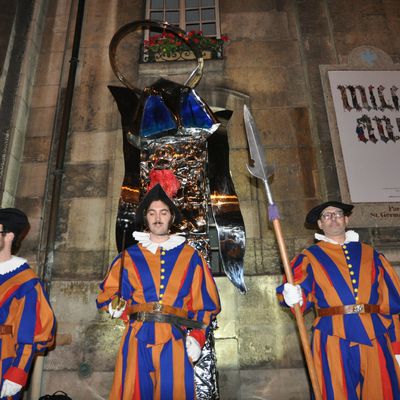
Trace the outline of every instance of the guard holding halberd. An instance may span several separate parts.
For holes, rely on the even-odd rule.
[[[357,233],[346,229],[353,206],[335,201],[329,201],[315,207],[307,214],[306,223],[322,230],[323,234],[316,233],[315,237],[318,243],[302,251],[291,263],[295,284],[285,283],[277,289],[278,297],[289,306],[299,303],[303,312],[315,305],[317,315],[313,325],[313,355],[319,384],[325,399],[329,400],[342,399],[360,399],[391,400],[400,399],[400,281],[394,269],[384,256],[368,245],[361,242]]]

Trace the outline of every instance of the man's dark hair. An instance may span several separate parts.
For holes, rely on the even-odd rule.
[[[14,235],[12,246],[12,254],[14,254],[18,251],[20,246],[23,239],[26,235],[30,227],[28,219],[25,213],[18,209],[14,208],[4,208],[0,210],[0,223],[3,227],[3,231],[9,233],[13,233]]]

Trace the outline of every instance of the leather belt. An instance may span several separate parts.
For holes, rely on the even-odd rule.
[[[321,308],[317,309],[317,316],[321,317],[328,316],[346,314],[374,313],[380,313],[380,306],[373,304],[354,304],[350,305],[339,306],[327,308]]]
[[[10,325],[0,325],[0,335],[5,335],[12,334],[12,326]]]
[[[185,310],[156,302],[151,302],[149,303],[137,304],[131,305],[127,307],[127,312],[130,316],[130,314],[145,312],[148,313],[148,312],[152,313],[169,314],[184,318],[188,318],[188,312]]]
[[[130,315],[130,320],[135,320],[144,322],[147,321],[159,322],[164,323],[168,323],[176,326],[180,331],[182,326],[194,329],[206,329],[207,326],[201,322],[173,315],[163,314],[155,312],[137,312],[139,313],[134,313]]]

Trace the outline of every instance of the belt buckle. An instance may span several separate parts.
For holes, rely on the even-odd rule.
[[[364,304],[357,304],[355,305],[354,305],[352,309],[352,313],[363,313],[365,310]]]
[[[146,320],[146,313],[144,312],[139,312],[137,316],[137,320],[143,322]]]
[[[153,306],[153,311],[156,312],[161,312],[162,310],[162,304],[161,304],[157,302],[157,304],[156,302]]]

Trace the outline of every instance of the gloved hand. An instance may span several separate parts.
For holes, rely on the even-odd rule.
[[[400,354],[396,354],[395,356],[399,366],[400,366]]]
[[[188,356],[191,358],[192,362],[197,362],[200,357],[201,353],[201,349],[200,345],[197,340],[193,337],[189,335],[186,338],[186,348]]]
[[[285,283],[284,285],[284,289],[282,293],[283,296],[286,304],[290,307],[293,307],[294,304],[299,303],[301,307],[303,303],[302,292],[300,285],[294,285],[289,283]]]
[[[7,380],[4,380],[0,396],[1,398],[15,395],[17,393],[22,389],[22,385],[19,384],[6,379]]]
[[[124,299],[120,298],[115,298],[109,305],[108,309],[109,313],[112,318],[120,318],[124,311],[126,307],[126,302]]]

